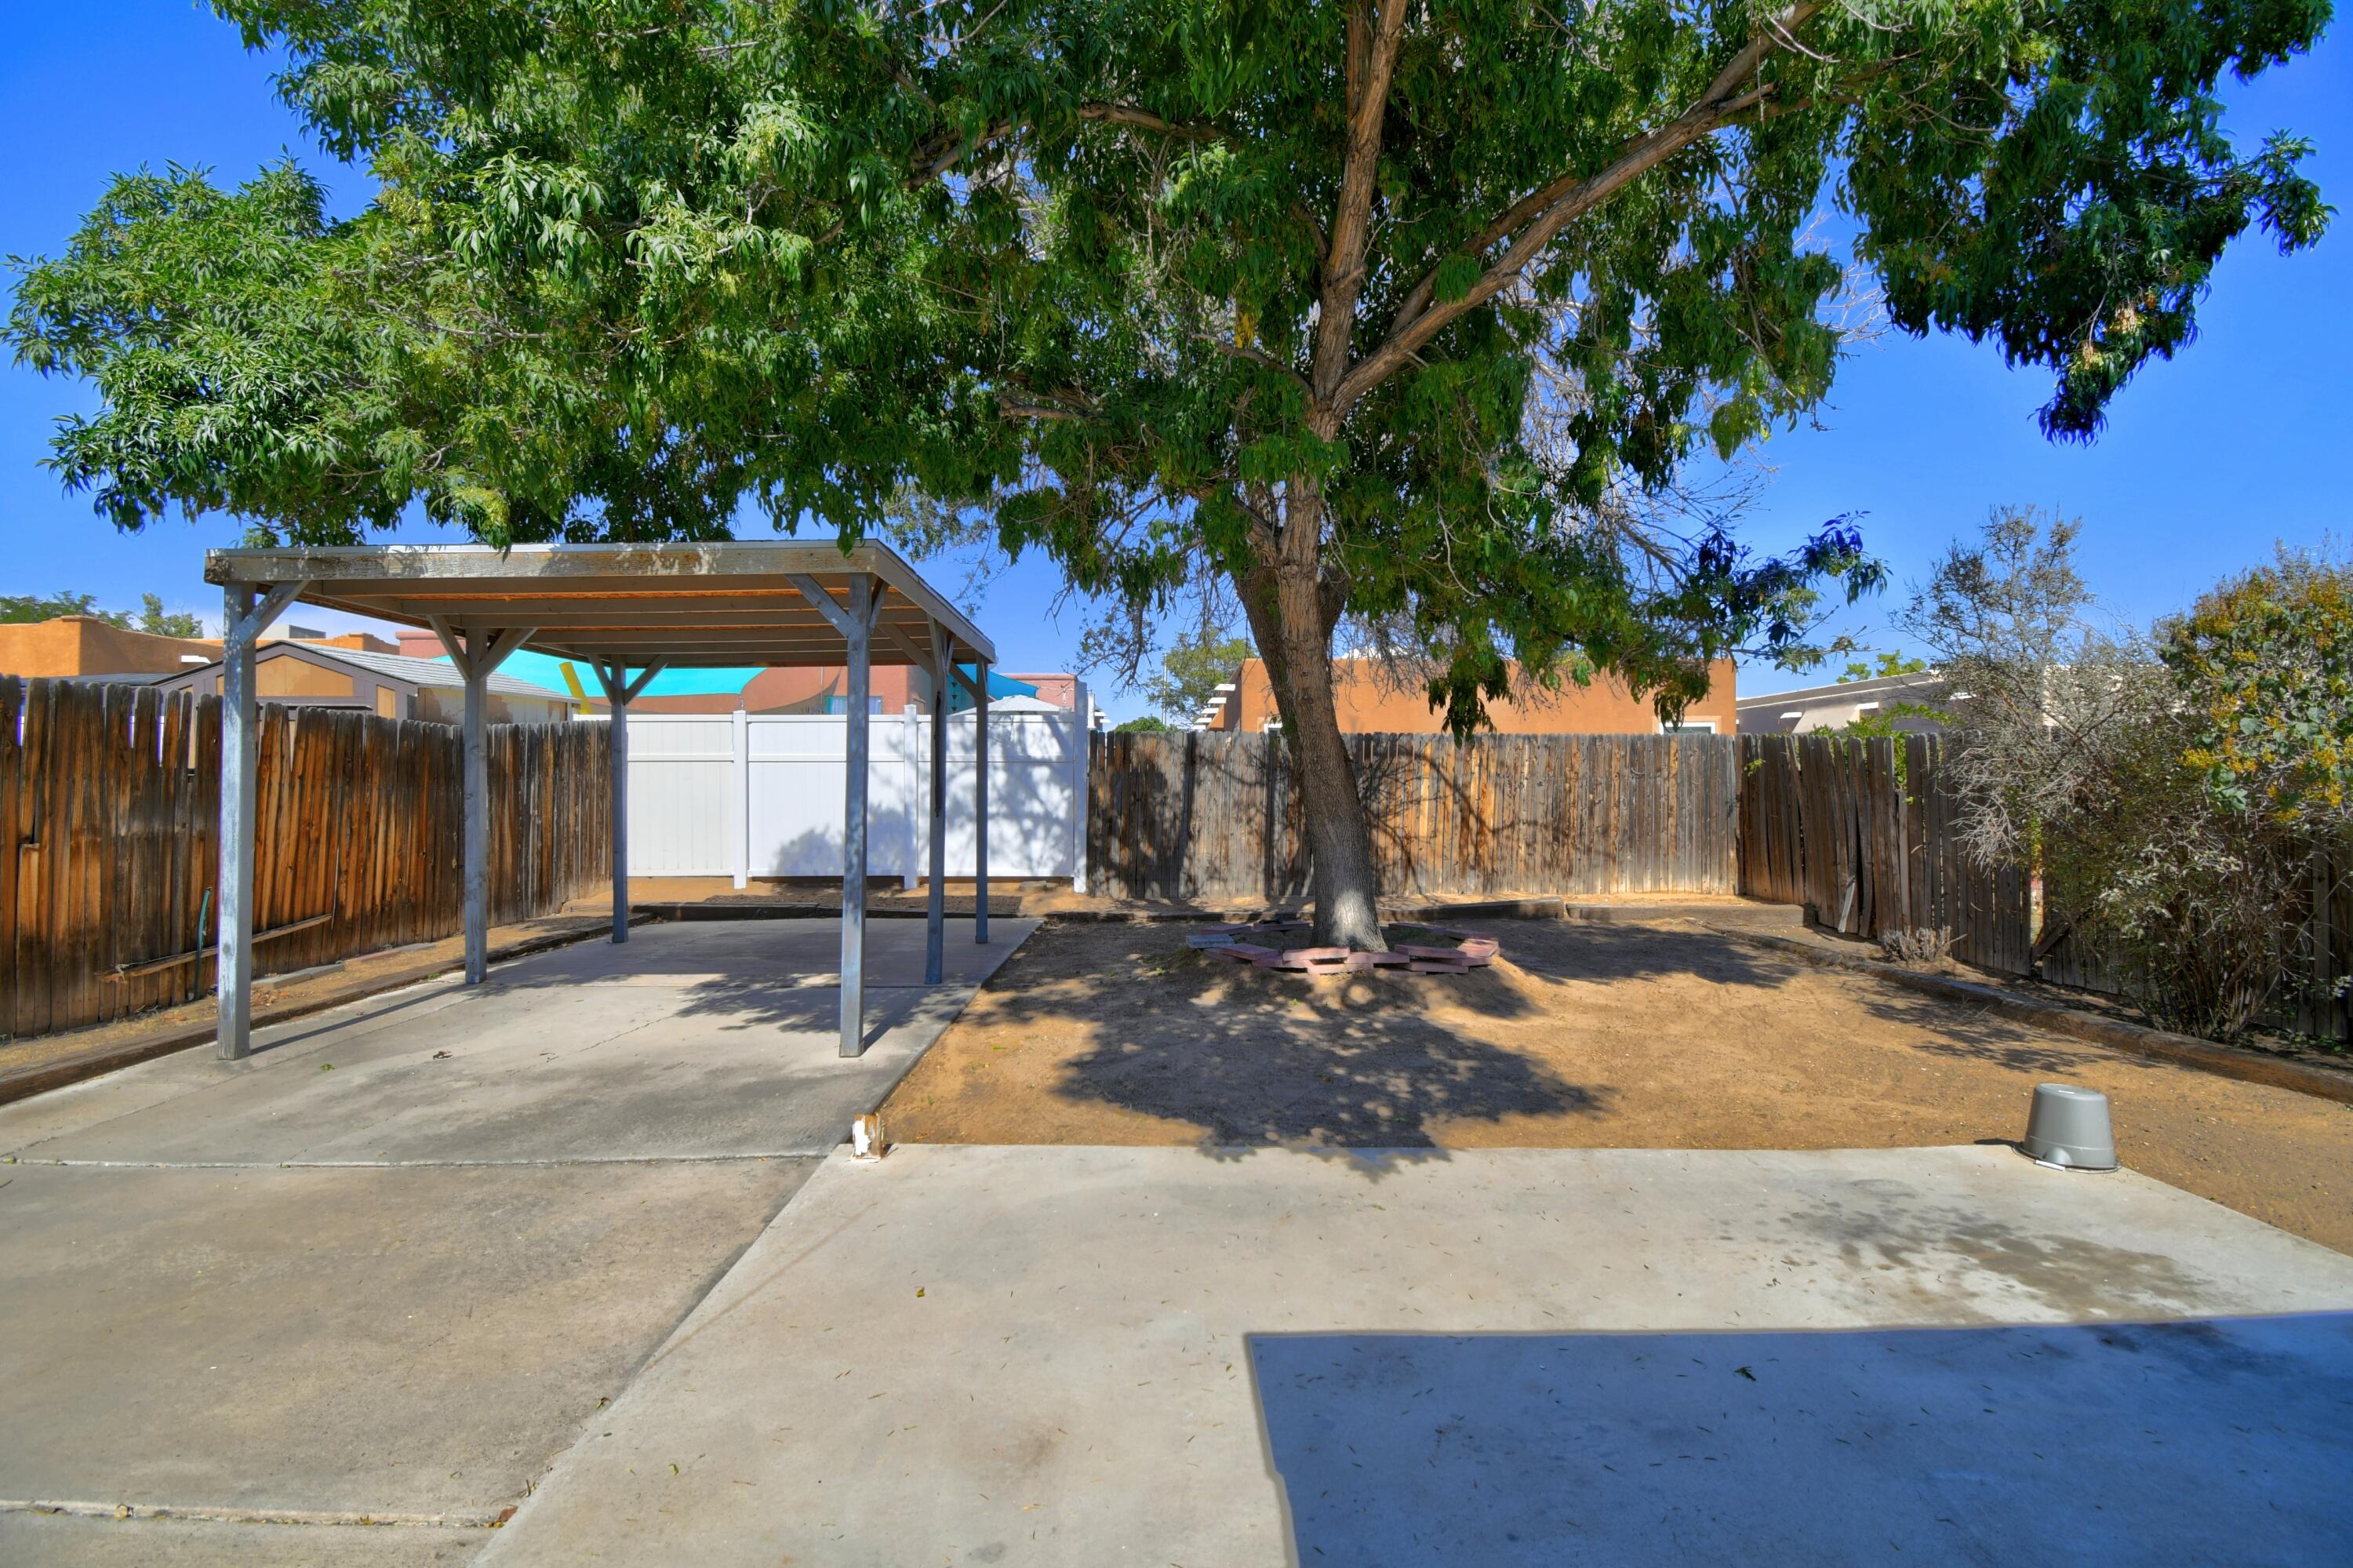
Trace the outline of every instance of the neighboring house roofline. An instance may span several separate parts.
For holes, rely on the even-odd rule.
[[[341,665],[352,672],[388,677],[419,688],[460,691],[466,683],[452,663],[288,640],[262,644],[257,651],[257,658],[292,656],[311,662]],[[570,705],[574,700],[563,693],[494,673],[485,681],[486,691],[495,694],[533,698]],[[170,679],[220,670],[221,660],[175,673]]]
[[[1928,693],[1944,683],[1942,674],[1933,669],[1893,676],[1873,676],[1866,679],[1789,689],[1740,697],[1736,705],[1741,711],[1775,710],[1777,706],[1834,699],[1881,699],[1913,692]]]

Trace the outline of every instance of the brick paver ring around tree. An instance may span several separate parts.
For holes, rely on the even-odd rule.
[[[1263,969],[1317,974],[1365,973],[1383,969],[1404,969],[1414,973],[1459,974],[1490,964],[1501,948],[1494,936],[1410,922],[1392,926],[1390,931],[1417,933],[1451,945],[1398,942],[1387,952],[1368,952],[1334,947],[1281,948],[1255,938],[1279,938],[1311,928],[1303,920],[1278,919],[1210,927],[1188,938],[1188,943],[1212,958]]]

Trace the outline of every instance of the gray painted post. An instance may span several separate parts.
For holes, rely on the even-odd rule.
[[[464,680],[463,739],[463,911],[465,984],[479,985],[486,980],[489,827],[485,711],[487,681],[509,655],[529,641],[530,629],[492,632],[471,627],[460,633],[448,622],[436,619],[431,622]]]
[[[927,900],[926,985],[939,984],[944,977],[944,939],[945,802],[948,709],[955,678],[948,633],[935,621],[931,623],[934,687],[930,758],[929,888]]]
[[[487,761],[484,731],[487,672],[479,661],[470,660],[464,668],[463,749],[463,906],[465,984],[483,984],[487,972],[487,877],[488,835]]]
[[[862,574],[849,577],[846,757],[840,1011],[839,1055],[858,1058],[863,1052],[863,969],[868,839],[869,731],[872,579]],[[831,599],[820,593],[827,607]]]
[[[608,702],[610,716],[610,772],[612,943],[626,944],[629,922],[628,834],[628,705],[665,665],[658,662],[640,670],[634,681],[628,678],[626,665],[598,662],[593,667]]]
[[[254,590],[238,584],[226,588],[221,702],[220,863],[217,885],[218,927],[216,1050],[222,1059],[239,1060],[249,1054],[258,747],[254,680]]]
[[[988,790],[989,770],[987,744],[988,698],[988,667],[985,662],[976,664],[977,680],[975,689],[976,713],[974,759],[976,774],[975,795],[976,866],[975,939],[977,946],[988,942]]]
[[[606,685],[609,705],[611,853],[612,943],[627,943],[629,920],[628,826],[628,702],[625,686],[609,681]]]
[[[216,1052],[222,1059],[237,1060],[249,1055],[258,787],[258,715],[254,685],[255,643],[261,630],[293,598],[300,585],[281,584],[259,594],[249,585],[231,584],[225,588],[219,859],[217,874]]]

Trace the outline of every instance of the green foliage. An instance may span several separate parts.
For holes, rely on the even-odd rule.
[[[1156,716],[1145,715],[1122,722],[1113,727],[1113,733],[1125,734],[1145,734],[1172,733],[1175,727]]]
[[[148,634],[184,639],[199,639],[205,635],[203,623],[199,616],[192,612],[173,612],[164,610],[160,596],[150,592],[142,596],[142,608],[134,624],[136,630]]]
[[[2181,347],[2221,247],[2253,224],[2292,249],[2316,238],[2327,215],[2289,137],[2242,156],[2222,132],[2217,85],[2307,49],[2328,16],[2321,0],[2232,0],[2191,11],[2149,0],[1790,10],[1769,28],[1751,5],[1609,7],[1567,23],[1514,1],[1467,0],[1403,15],[1340,358],[1317,363],[1335,217],[1346,206],[1348,8],[1127,0],[881,7],[575,0],[535,7],[419,7],[410,0],[219,0],[251,45],[284,51],[283,92],[332,154],[370,161],[382,194],[355,222],[324,222],[312,182],[285,167],[230,193],[185,170],[119,181],[65,256],[26,270],[9,334],[26,363],[96,380],[102,411],[60,432],[58,469],[123,527],[184,506],[238,512],[297,539],[340,543],[391,523],[408,500],[486,538],[710,535],[748,498],[787,527],[811,513],[849,536],[881,523],[903,482],[984,506],[1008,548],[1047,547],[1082,589],[1152,604],[1204,567],[1242,579],[1268,567],[1270,488],[1318,483],[1321,569],[1351,612],[1414,614],[1451,662],[1439,695],[1473,717],[1505,657],[1542,669],[1576,647],[1672,699],[1711,656],[1746,639],[1792,642],[1807,576],[1857,565],[1833,549],[1756,588],[1720,554],[1651,588],[1578,511],[1621,483],[1662,484],[1698,442],[1726,450],[1817,404],[1834,372],[1836,264],[1803,238],[1822,199],[1852,211],[1900,325],[1982,335],[2059,377],[2047,423],[2080,434],[2142,363]],[[1540,464],[1525,445],[1538,366],[1560,372],[1566,456]],[[1709,84],[1752,39],[1768,46],[1721,92]]]
[[[1221,629],[1204,628],[1178,638],[1164,655],[1160,671],[1142,683],[1147,698],[1175,725],[1188,726],[1216,695],[1217,685],[1237,680],[1242,662],[1254,655],[1249,640],[1226,636]]]
[[[193,639],[204,636],[201,619],[193,613],[165,611],[159,595],[143,594],[142,609],[136,614],[98,609],[94,594],[62,592],[53,596],[0,596],[0,623],[37,622],[64,616],[87,616],[120,628],[170,637]]]
[[[1848,683],[1874,679],[1884,679],[1927,671],[1930,667],[1926,660],[1916,657],[1906,657],[1892,652],[1882,652],[1871,662],[1851,662],[1844,665],[1836,683]]]
[[[1989,866],[2031,863],[2043,878],[2046,916],[2106,959],[2133,999],[2160,1025],[2227,1040],[2255,1025],[2267,1005],[2308,982],[2315,855],[2342,846],[2346,683],[2335,663],[2353,623],[2343,569],[2295,555],[2224,583],[2150,638],[2113,636],[2093,626],[2093,599],[2073,567],[2072,524],[1997,510],[1981,546],[1956,547],[1915,599],[1905,620],[1967,700],[1950,705],[1942,772],[1978,859]]]
[[[2284,550],[2275,565],[2235,577],[2201,598],[2188,614],[2159,629],[2158,652],[2174,677],[2192,729],[2183,758],[2226,806],[2240,811],[2257,810],[2281,822],[2343,823],[2348,817],[2348,782],[2353,782],[2353,569]]]
[[[94,594],[61,592],[52,596],[0,596],[0,625],[39,622],[64,616],[89,616],[119,625],[127,624],[127,618],[96,609]]]

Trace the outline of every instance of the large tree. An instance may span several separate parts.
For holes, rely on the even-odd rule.
[[[1852,529],[1835,523],[1788,559],[1752,559],[1722,530],[1655,506],[1697,452],[1731,453],[1822,400],[1839,358],[1842,266],[1813,230],[1827,212],[1905,331],[1957,330],[2053,374],[2050,434],[2088,439],[2119,387],[2190,339],[2196,305],[2224,245],[2258,222],[2288,249],[2312,242],[2326,215],[2291,136],[2242,148],[2223,134],[2218,85],[2308,49],[2329,16],[2322,0],[1729,0],[1555,6],[1530,0],[990,0],[789,5],[734,0],[216,0],[254,42],[285,51],[284,91],[335,154],[370,159],[382,192],[361,218],[332,224],[290,169],[234,193],[182,172],[123,182],[65,256],[26,275],[11,324],[20,356],[97,379],[105,407],[60,434],[60,467],[127,526],[176,503],[230,508],[298,538],[345,537],[413,501],[489,538],[712,533],[749,496],[786,527],[813,514],[849,537],[901,514],[911,492],[986,519],[1007,550],[1047,549],[1080,589],[1144,609],[1211,579],[1233,594],[1270,668],[1306,797],[1320,938],[1377,946],[1369,841],[1334,708],[1329,652],[1344,616],[1402,635],[1425,658],[1430,699],[1467,731],[1508,683],[1620,673],[1670,711],[1704,689],[1708,660],[1742,645],[1795,652],[1823,579],[1876,580]]]

